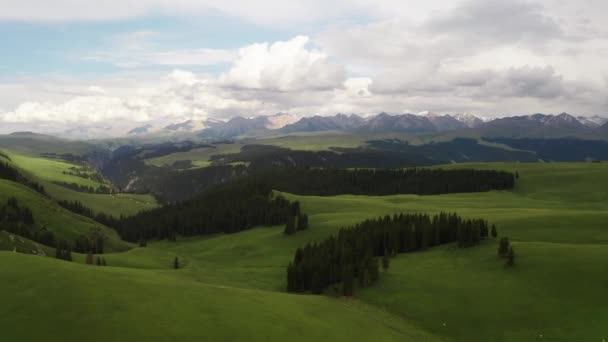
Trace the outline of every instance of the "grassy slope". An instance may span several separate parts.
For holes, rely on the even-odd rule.
[[[73,267],[73,277],[90,274],[99,284],[84,283],[80,280],[66,286],[81,295],[67,311],[77,312],[93,307],[101,318],[107,318],[109,331],[119,328],[120,323],[108,318],[117,315],[133,327],[136,315],[158,321],[156,328],[132,333],[180,337],[197,336],[203,331],[218,339],[238,339],[235,330],[254,338],[275,340],[284,337],[269,326],[268,315],[273,315],[272,328],[284,317],[292,317],[294,321],[302,319],[301,309],[332,323],[324,326],[316,320],[294,336],[312,340],[317,328],[330,341],[335,327],[345,335],[352,333],[355,340],[371,340],[359,328],[383,341],[386,326],[338,319],[343,301],[316,297],[282,295],[274,292],[284,289],[285,266],[291,258],[295,247],[323,238],[340,227],[373,216],[402,211],[456,211],[467,216],[484,217],[497,224],[500,235],[508,235],[515,243],[518,260],[515,269],[506,270],[495,255],[496,244],[490,241],[479,247],[463,250],[448,246],[394,258],[390,269],[375,286],[358,292],[356,297],[377,305],[364,310],[387,309],[392,315],[375,311],[371,316],[386,315],[381,321],[398,319],[394,315],[407,317],[433,333],[461,341],[511,341],[534,340],[541,334],[550,341],[599,340],[606,338],[604,324],[608,319],[605,264],[608,254],[608,195],[605,190],[608,180],[608,164],[479,164],[447,167],[497,168],[516,170],[522,175],[514,191],[432,196],[405,195],[381,197],[350,196],[324,197],[287,196],[301,200],[304,211],[310,214],[311,229],[291,237],[283,236],[281,227],[260,228],[237,234],[182,240],[176,243],[160,242],[124,253],[105,255],[109,265],[140,269],[113,268],[101,269],[97,274],[81,265],[59,264],[63,267]],[[145,313],[128,298],[139,298],[138,293],[162,293],[164,298],[145,301]],[[214,328],[195,328],[190,318],[195,314],[215,320]],[[34,302],[39,290],[31,279],[20,287],[29,295],[22,302]],[[277,311],[250,313],[251,297],[267,298],[272,305],[256,301],[258,309]],[[89,328],[89,318],[83,314],[75,317],[61,317],[62,321],[73,319],[82,329]],[[15,327],[29,320],[39,321],[30,311],[20,311],[22,320],[10,320]],[[31,259],[14,259],[20,272],[31,267]],[[177,254],[185,267],[177,272],[168,269]],[[253,319],[256,325],[234,329],[244,317]],[[54,270],[61,267],[50,260],[37,268]],[[117,285],[107,278],[116,279],[126,294],[110,292]],[[10,273],[11,278],[28,279],[24,274]],[[216,303],[216,297],[225,302],[221,307],[206,302]],[[410,326],[403,327],[401,331],[420,331]],[[48,329],[61,320],[50,319]],[[270,329],[272,336],[256,335]],[[160,311],[173,313],[158,318]],[[0,293],[15,291],[4,287]],[[232,297],[244,297],[234,302]],[[217,291],[231,291],[229,295]]]
[[[6,149],[16,153],[34,156],[38,156],[42,153],[53,153],[62,154],[67,153],[77,155],[81,155],[92,152],[96,149],[95,145],[86,142],[69,140],[41,134],[26,134],[16,134],[0,135],[0,148]]]
[[[132,341],[136,340],[159,341],[306,341],[352,341],[356,340],[383,341],[434,341],[439,340],[424,333],[404,320],[385,311],[356,301],[340,301],[322,297],[304,296],[212,285],[189,280],[175,275],[178,271],[146,271],[123,268],[88,266],[45,258],[24,256],[9,252],[0,252],[1,284],[0,330],[6,340],[45,340]]]
[[[474,341],[501,340],[510,341],[529,340],[541,333],[551,340],[565,341],[603,338],[608,302],[604,294],[608,278],[603,270],[608,252],[608,195],[604,190],[608,184],[608,164],[475,164],[446,167],[498,168],[518,171],[521,177],[514,191],[432,196],[404,195],[380,197],[350,196],[322,197],[287,196],[301,200],[304,211],[311,214],[311,229],[291,237],[284,237],[281,227],[261,228],[237,234],[183,240],[177,243],[160,242],[145,250],[136,250],[140,255],[161,249],[180,256],[188,263],[183,273],[186,277],[220,284],[270,290],[284,290],[285,266],[292,256],[295,247],[323,238],[340,227],[373,216],[402,211],[456,211],[466,216],[487,218],[498,225],[499,233],[514,239],[518,257],[518,266],[513,270],[505,270],[495,254],[496,245],[492,240],[480,247],[464,250],[447,247],[395,258],[387,276],[376,286],[360,292],[359,297],[397,313],[414,319],[431,331],[461,340]],[[150,258],[166,266],[170,261],[169,257],[156,254]],[[137,265],[137,259],[125,258],[123,263]]]
[[[157,166],[171,166],[174,162],[182,160],[191,160],[194,167],[205,167],[211,165],[210,157],[214,155],[238,153],[243,145],[239,143],[233,144],[220,144],[215,148],[200,148],[185,152],[179,152],[160,157],[145,159],[146,164]]]
[[[89,219],[75,214],[60,207],[55,202],[20,184],[5,180],[0,179],[0,201],[4,202],[10,197],[15,197],[22,203],[26,205],[33,211],[34,217],[38,226],[45,226],[56,234],[56,237],[63,239],[73,239],[82,234],[87,233],[92,227],[98,227],[102,229],[108,237],[106,244],[108,250],[123,251],[131,245],[121,240],[115,231]],[[6,249],[12,250],[13,246],[9,246]]]
[[[25,170],[27,170],[43,180],[70,183],[74,183],[85,186],[97,188],[104,184],[92,180],[68,174],[64,174],[64,172],[71,172],[70,168],[76,166],[72,164],[58,160],[54,160],[27,156],[12,153],[8,155],[16,165]]]
[[[96,212],[102,212],[116,216],[125,215],[131,215],[143,210],[151,209],[158,205],[153,196],[149,195],[123,194],[95,194],[76,191],[51,183],[55,181],[80,184],[97,188],[102,184],[94,181],[71,175],[63,174],[63,171],[67,171],[74,165],[66,162],[35,157],[31,157],[12,153],[8,153],[14,164],[15,165],[39,180],[49,194],[53,197],[60,200],[75,200],[79,201]]]

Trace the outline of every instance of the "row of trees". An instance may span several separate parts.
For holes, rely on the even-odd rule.
[[[112,218],[107,219],[106,224],[115,228],[124,240],[133,242],[142,241],[154,238],[159,239],[174,239],[176,235],[187,236],[201,235],[217,233],[234,233],[261,225],[282,225],[287,223],[289,217],[300,215],[299,204],[288,200],[281,196],[273,194],[272,187],[265,183],[245,180],[221,185],[207,191],[195,198],[179,203],[169,205],[133,216],[117,220]]]
[[[89,265],[105,266],[107,265],[106,262],[105,258],[98,256],[95,257],[93,253],[90,252],[86,255],[85,259],[85,263]]]
[[[107,226],[111,226],[115,224],[119,220],[123,218],[121,216],[118,220],[112,216],[102,213],[96,213],[91,209],[87,207],[80,202],[76,200],[71,201],[67,200],[60,200],[56,202],[64,208],[70,211],[80,215],[88,217],[94,220]]]
[[[502,237],[499,242],[498,253],[499,257],[505,259],[505,266],[513,266],[515,263],[515,254],[513,246],[511,245],[508,237]]]
[[[53,182],[56,184],[63,187],[79,192],[91,193],[100,194],[109,194],[113,193],[113,192],[112,188],[102,185],[96,188],[91,186],[84,185],[73,182],[74,183],[60,182]]]
[[[46,196],[46,192],[43,186],[36,182],[35,182],[24,176],[16,169],[12,167],[12,166],[5,162],[0,162],[0,179],[5,179],[25,185],[31,188],[37,192]]]
[[[11,197],[4,203],[0,205],[0,231],[3,230],[43,244],[51,247],[55,246],[56,241],[53,233],[44,227],[40,229],[36,229],[34,216],[30,208],[23,205],[15,198]]]
[[[482,219],[465,219],[455,214],[443,213],[433,216],[425,214],[402,214],[366,220],[352,227],[341,229],[336,236],[332,236],[320,243],[310,244],[296,250],[294,258],[287,268],[287,288],[289,292],[304,292],[309,291],[316,294],[320,293],[329,285],[342,283],[344,295],[352,295],[353,281],[357,278],[361,286],[366,286],[377,280],[379,275],[378,257],[383,257],[383,267],[388,268],[388,257],[401,253],[411,252],[446,243],[457,242],[460,247],[472,246],[487,238],[490,230],[488,222]],[[492,232],[497,229],[492,225]]]
[[[72,257],[71,253],[72,251],[71,246],[68,241],[62,240],[57,242],[56,247],[56,253],[55,258],[67,261],[72,261]]]
[[[306,230],[308,227],[308,214],[301,213],[300,209],[299,202],[293,202],[290,206],[290,212],[288,216],[284,231],[285,235],[292,235],[299,231]]]
[[[87,234],[79,235],[73,242],[72,248],[74,252],[83,253],[104,254],[104,245],[107,237],[102,230],[98,227],[92,227]]]
[[[515,176],[511,173],[501,171],[489,170],[456,169],[452,170],[422,168],[402,169],[329,169],[284,168],[269,170],[255,176],[253,176],[270,184],[274,189],[295,194],[306,195],[332,196],[342,194],[375,195],[409,194],[428,195],[455,193],[481,192],[493,190],[504,190],[513,188],[515,181]]]

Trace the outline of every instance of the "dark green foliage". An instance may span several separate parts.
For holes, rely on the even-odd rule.
[[[387,253],[386,251],[382,258],[382,266],[385,272],[386,271],[389,269],[390,265],[390,259],[388,255],[388,251]]]
[[[124,240],[135,242],[152,238],[163,239],[171,239],[176,235],[189,236],[219,233],[234,233],[261,225],[277,225],[286,224],[288,217],[296,217],[299,213],[299,204],[287,200],[281,196],[274,196],[271,187],[266,184],[257,182],[235,182],[218,186],[190,200],[141,213],[132,217],[123,218],[109,225],[115,228]]]
[[[297,230],[304,230],[308,229],[308,215],[306,214],[302,214],[298,215],[298,221]]]
[[[107,266],[105,258],[102,258],[102,266]]]
[[[515,262],[515,255],[514,248],[511,246],[509,246],[509,248],[505,256],[506,259],[505,266],[514,266]]]
[[[113,193],[113,189],[103,185],[96,188],[76,183],[59,182],[57,181],[52,183],[75,191],[80,192],[88,193],[103,194],[109,194]]]
[[[497,232],[496,227],[493,223],[491,231],[492,238],[493,236],[494,240],[497,236]]]
[[[508,237],[504,237],[500,239],[498,250],[498,255],[501,257],[506,257],[509,251],[510,245],[510,243]]]
[[[305,229],[308,225],[308,218],[300,215],[299,202],[292,203],[279,196],[272,197],[272,189],[305,195],[326,195],[349,194],[380,195],[407,193],[426,195],[445,193],[485,191],[513,188],[514,175],[506,172],[487,170],[449,170],[433,169],[377,170],[362,169],[357,170],[284,168],[284,169],[273,169],[233,182],[217,186],[190,200],[139,214],[135,216],[118,220],[107,216],[99,217],[76,205],[68,203],[64,205],[91,217],[117,230],[123,239],[133,242],[148,238],[172,239],[176,235],[186,236],[210,234],[219,232],[232,233],[251,228],[257,225],[270,225],[287,224],[287,217],[296,217],[295,231]],[[472,225],[461,232],[466,238],[461,239],[463,246],[474,245],[481,238],[487,237],[487,231],[467,231],[467,229],[488,229]],[[292,227],[286,227],[286,233],[290,235]],[[426,237],[421,248],[428,246]],[[175,224],[175,217],[179,218],[179,225]]]
[[[359,275],[359,282],[361,287],[365,287],[369,286],[375,282],[379,278],[378,264],[377,259],[368,255],[364,259],[359,269],[360,270]]]
[[[60,200],[57,203],[64,208],[70,211],[80,215],[85,216],[105,225],[110,226],[115,225],[117,220],[113,216],[102,213],[95,214],[92,209],[85,206],[80,202],[75,200],[73,201]]]
[[[97,266],[101,266],[102,264],[101,258],[99,256],[97,257],[96,258],[96,262]]]
[[[46,195],[44,187],[38,183],[33,181],[28,178],[24,176],[16,169],[12,167],[7,163],[3,162],[0,162],[0,179],[5,179],[22,184],[29,187],[37,192],[41,194]]]
[[[297,210],[295,216],[290,216],[287,218],[287,222],[285,227],[285,231],[284,231],[286,235],[290,235],[294,234],[298,231],[306,230],[308,227],[308,215],[306,214],[299,213],[299,203],[295,202]]]
[[[175,269],[179,269],[180,266],[179,261],[177,255],[174,259],[173,264],[173,268]]]
[[[343,295],[349,297],[353,295],[354,281],[353,269],[350,265],[346,265],[342,273],[343,291]]]
[[[455,170],[431,169],[426,168],[397,170],[385,169],[357,169],[353,170],[339,169],[320,169],[285,168],[269,170],[251,177],[271,185],[272,189],[302,195],[332,196],[342,194],[375,195],[409,194],[428,195],[455,193],[480,192],[495,190],[513,189],[515,178],[513,174],[504,171],[459,169]]]
[[[147,247],[147,240],[143,239],[139,240],[138,245],[139,243],[139,247]]]
[[[352,293],[352,285],[349,291],[349,284],[344,284],[348,277],[357,278],[361,286],[369,286],[379,278],[378,256],[383,258],[383,269],[388,268],[388,255],[417,251],[424,248],[457,241],[460,247],[468,247],[478,243],[482,238],[482,232],[487,231],[488,223],[482,219],[464,219],[455,214],[441,213],[432,217],[425,214],[401,214],[363,221],[352,227],[341,229],[336,236],[331,236],[320,243],[310,244],[296,250],[293,260],[287,268],[288,292],[306,292],[319,293],[327,286],[342,282],[345,294]]]
[[[482,138],[487,141],[501,143],[519,150],[534,151],[537,159],[548,160],[559,162],[582,162],[589,158],[593,160],[608,160],[608,141],[601,139],[597,139],[559,138],[554,139],[532,138],[508,138],[504,137],[498,138],[486,138]]]
[[[48,246],[53,247],[56,245],[54,234],[45,227],[38,229],[35,226],[35,220],[32,211],[27,207],[20,204],[16,198],[12,197],[7,200],[5,204],[0,204],[0,229],[32,240]]]
[[[296,230],[296,217],[291,215],[287,217],[287,221],[285,227],[284,233],[287,235],[291,235],[295,234]]]
[[[104,242],[107,238],[101,229],[97,228],[92,228],[86,235],[81,235],[74,241],[73,250],[80,253],[84,253],[91,252],[95,254],[104,254]]]
[[[71,247],[67,241],[62,240],[57,242],[56,249],[56,258],[68,261],[72,261],[71,251]]]

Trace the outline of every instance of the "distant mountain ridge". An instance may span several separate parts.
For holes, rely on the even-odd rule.
[[[468,113],[446,114],[438,114],[431,112],[424,112],[417,114],[390,114],[383,112],[376,115],[365,117],[354,114],[337,114],[333,116],[323,116],[319,115],[304,117],[283,113],[270,116],[262,116],[247,118],[237,116],[225,121],[211,119],[197,122],[191,120],[167,126],[163,129],[170,133],[193,132],[200,138],[250,136],[265,132],[284,133],[338,131],[356,134],[405,133],[412,134],[438,134],[447,132],[462,133],[466,136],[475,135],[493,137],[535,137],[539,138],[556,137],[579,137],[608,138],[607,118],[597,116],[589,117],[576,117],[567,113],[555,115],[538,113],[530,115],[503,117],[490,120]]]
[[[448,133],[454,136],[461,136],[516,137],[549,138],[554,137],[576,137],[596,139],[608,139],[608,117],[596,116],[576,116],[566,113],[555,115],[538,113],[529,115],[509,116],[490,119],[468,113],[440,114],[428,112],[398,114],[382,112],[378,114],[364,117],[356,114],[338,114],[331,116],[316,115],[312,116],[301,116],[289,113],[279,113],[274,115],[251,117],[235,116],[227,120],[213,119],[193,119],[169,124],[149,123],[120,132],[107,124],[99,127],[78,127],[53,135],[82,140],[116,137],[146,138],[151,136],[158,137],[185,138],[190,139],[196,136],[200,138],[221,138],[254,137],[263,134],[289,134],[301,132],[319,132],[338,131],[353,134],[372,134],[395,133],[420,134],[439,134]]]

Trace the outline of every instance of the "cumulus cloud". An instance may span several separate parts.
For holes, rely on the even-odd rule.
[[[146,112],[129,110],[122,99],[113,97],[97,96],[80,96],[63,103],[59,104],[32,102],[26,102],[18,106],[14,111],[8,112],[3,115],[3,121],[10,123],[25,123],[34,121],[66,123],[89,122],[95,123],[107,120],[121,119],[127,117],[133,121],[144,121],[150,119]]]
[[[326,54],[320,51],[308,48],[309,38],[305,36],[298,36],[290,40],[271,43],[264,43],[254,44],[240,49],[238,58],[231,69],[219,78],[224,85],[240,88],[259,89],[266,89],[282,91],[287,91],[305,89],[328,89],[340,87],[345,77],[345,69],[341,66],[331,62]]]
[[[603,17],[608,7],[605,1],[589,0],[584,4],[559,0],[454,0],[400,1],[396,0],[278,1],[263,0],[249,3],[235,0],[201,1],[187,0],[109,1],[95,11],[78,1],[4,0],[0,19],[47,20],[110,20],[145,15],[203,15],[211,11],[264,25],[291,27],[287,32],[305,33],[290,40],[248,44],[239,49],[217,49],[207,46],[180,49],[162,48],[162,41],[169,41],[159,32],[144,30],[114,36],[97,50],[88,52],[85,58],[123,68],[120,76],[108,81],[102,77],[83,80],[51,79],[41,82],[35,78],[25,82],[0,80],[0,130],[13,125],[43,125],[58,130],[80,125],[91,126],[161,124],[190,119],[227,118],[237,115],[250,116],[289,112],[304,115],[345,113],[416,112],[427,110],[442,112],[470,111],[488,115],[501,115],[506,113],[559,112],[602,114],[608,111],[604,93],[608,68],[604,62],[608,49],[608,27]],[[201,74],[192,71],[211,64],[214,74]],[[179,68],[169,73],[158,74],[159,66]],[[301,25],[322,21],[323,25]]]

